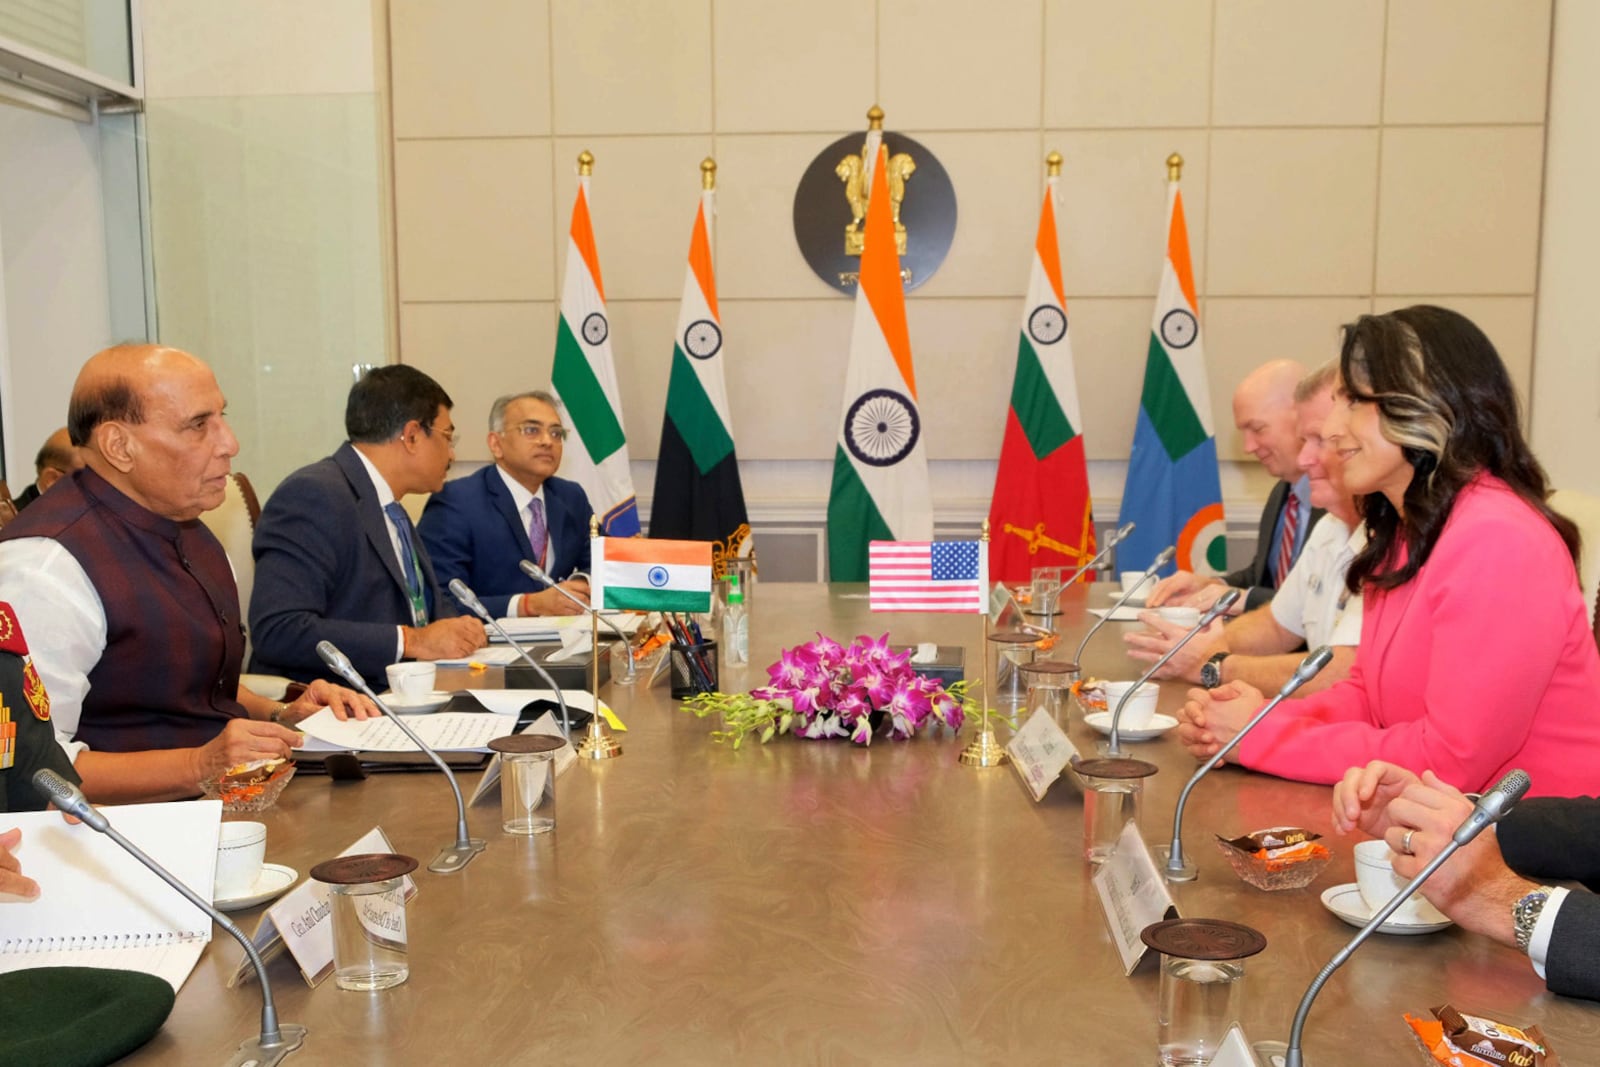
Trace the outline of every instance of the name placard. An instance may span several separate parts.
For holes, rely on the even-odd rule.
[[[287,950],[294,958],[307,984],[314,988],[334,971],[331,919],[330,887],[308,878],[273,905],[262,917],[250,939],[265,961]],[[394,848],[379,826],[374,828],[341,852],[340,856],[368,853],[392,853]],[[228,983],[229,989],[255,976],[247,954],[241,953],[241,959]],[[403,912],[396,916],[363,916],[363,922],[370,918],[380,927],[393,930],[399,922],[400,939],[404,937]],[[414,881],[408,874],[401,880],[404,899],[409,902],[418,890]]]
[[[1226,1034],[1215,1055],[1210,1061],[1211,1067],[1262,1067],[1261,1061],[1255,1054],[1239,1024],[1235,1023]],[[1283,1057],[1276,1055],[1266,1067],[1283,1067]]]
[[[1130,820],[1124,827],[1116,845],[1092,878],[1101,902],[1108,929],[1117,948],[1127,975],[1131,975],[1148,949],[1139,935],[1144,928],[1163,919],[1178,917],[1178,912],[1148,847],[1140,835],[1137,823]]]
[[[1060,776],[1061,771],[1079,755],[1067,735],[1043,707],[1036,709],[1006,746],[1012,765],[1037,803]]]

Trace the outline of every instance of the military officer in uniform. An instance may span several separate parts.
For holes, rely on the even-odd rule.
[[[22,630],[10,605],[0,601],[0,788],[0,812],[43,810],[47,802],[31,781],[37,770],[49,768],[76,784],[79,778],[57,740],[50,722],[49,696],[29,655]],[[21,838],[21,829],[11,828],[0,833],[0,897],[6,894],[30,899],[38,894],[38,884],[22,875],[19,862],[12,852]]]

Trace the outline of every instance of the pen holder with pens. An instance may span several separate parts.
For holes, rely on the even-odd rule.
[[[670,647],[670,696],[676,700],[684,700],[697,694],[717,691],[719,682],[716,640],[705,640],[697,643],[689,644],[674,640]]]

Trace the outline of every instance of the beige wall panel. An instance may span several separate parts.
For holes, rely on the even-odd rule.
[[[370,93],[375,90],[373,30],[374,10],[371,0],[212,0],[183,2],[157,0],[141,4],[143,44],[146,57],[145,90],[149,98]]]
[[[1231,409],[1232,392],[1252,369],[1270,360],[1284,358],[1297,360],[1309,370],[1338,357],[1342,325],[1371,310],[1367,298],[1296,299],[1292,298],[1211,298],[1205,302],[1205,341],[1220,458],[1254,462],[1243,450],[1240,436],[1234,427]]]
[[[394,133],[399,138],[544,135],[550,132],[549,10],[547,0],[455,0],[447,5],[430,0],[393,0],[389,3]]]
[[[1038,132],[998,133],[919,133],[908,130],[940,160],[950,175],[957,201],[957,225],[952,246],[936,275],[915,292],[920,296],[1022,296],[1026,289],[1044,177],[1043,153]],[[908,181],[907,198],[915,196],[915,174]]]
[[[401,301],[547,300],[556,297],[551,251],[553,244],[550,142],[540,139],[405,141],[395,145],[395,168],[399,295]]]
[[[1323,0],[1216,0],[1212,122],[1222,126],[1253,125],[1369,125],[1379,121],[1385,0],[1343,0],[1331,4]]]
[[[557,272],[565,271],[567,242],[577,185],[577,157],[585,148],[595,156],[589,203],[607,301],[637,299],[677,299],[681,296],[690,237],[701,188],[700,162],[711,154],[711,136],[554,139],[556,231],[562,238],[557,247]]]
[[[1044,123],[1056,127],[1133,127],[1204,126],[1209,118],[1212,4],[1203,0],[1174,4],[1164,0],[1047,0],[1045,11]]]
[[[1384,131],[1380,200],[1376,292],[1384,293],[1530,294],[1536,286],[1542,170],[1543,132],[1541,127],[1393,128]]]
[[[794,197],[802,175],[814,157],[847,130],[831,133],[767,136],[751,135],[717,136],[718,184],[718,214],[715,238],[719,293],[729,298],[822,298],[835,291],[822,282],[807,265],[795,239],[793,225]],[[850,220],[840,186],[841,228]]]
[[[555,133],[576,135],[708,132],[712,127],[712,82],[710,0],[552,0],[551,66],[555,90]]]
[[[1182,189],[1196,282],[1203,290],[1207,282],[1206,245],[1209,165],[1205,130],[1152,130],[1148,131],[1047,131],[1042,141],[1045,152],[1055,149],[1065,158],[1059,188],[1058,235],[1062,253],[1063,281],[1070,304],[1075,295],[1155,297],[1166,245],[1166,158],[1175,151],[1184,157]],[[1037,223],[1037,214],[1026,234],[1030,247]]]
[[[630,460],[653,460],[657,457],[664,411],[678,311],[678,298],[668,301],[621,301],[608,303],[612,350],[618,377]]]
[[[1549,0],[1390,0],[1386,60],[1384,120],[1389,123],[1542,123],[1545,113],[1551,13]]]
[[[714,5],[716,127],[720,131],[841,131],[863,117],[874,97],[874,5],[856,0],[813,0],[794,4],[723,2]]]
[[[739,459],[832,460],[842,412],[843,384],[848,358],[854,301],[837,296],[815,300],[769,301],[725,301],[721,307],[725,341],[730,351],[726,374]]]
[[[548,389],[556,326],[556,305],[551,301],[521,303],[462,304],[450,303],[402,305],[400,312],[401,361],[431,374],[454,400],[453,418],[460,431],[456,452],[459,461],[488,461],[487,420],[492,401],[500,395],[532,389]]]
[[[1092,460],[1126,461],[1131,450],[1150,335],[1155,290],[1147,298],[1085,298],[1070,303],[1069,311],[1077,380],[1083,414],[1086,455]]]
[[[919,406],[930,460],[967,459],[995,461],[999,454],[1016,363],[1021,299],[912,300],[908,308],[908,322],[916,369]]]
[[[1008,0],[976,7],[968,0],[879,0],[879,96],[891,129],[973,129],[1037,127],[1040,123],[1043,0]]]
[[[1377,130],[1217,130],[1212,139],[1207,292],[1231,295],[1264,294],[1302,295],[1371,293],[1378,141]]]
[[[1406,295],[1402,296],[1380,296],[1373,302],[1378,313],[1418,304],[1433,304],[1452,309],[1472,320],[1493,343],[1507,367],[1518,393],[1524,418],[1528,416],[1533,362],[1534,298],[1530,296],[1497,296]]]

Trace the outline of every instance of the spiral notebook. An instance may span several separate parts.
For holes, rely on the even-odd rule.
[[[40,897],[28,902],[0,893],[0,973],[45,966],[81,966],[140,971],[161,977],[178,990],[194,968],[212,935],[211,919],[106,836],[82,825],[68,825],[58,811],[0,814],[0,828],[22,827],[22,839],[14,853],[24,873],[40,885]],[[221,808],[219,800],[101,807],[113,827],[205,899],[211,899]]]

